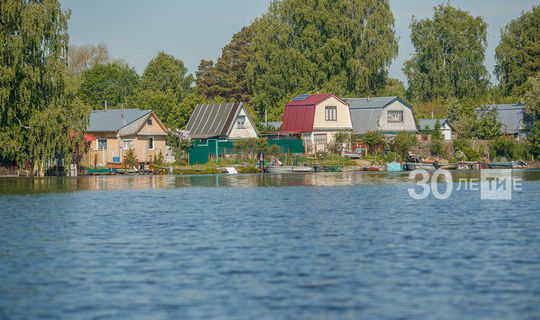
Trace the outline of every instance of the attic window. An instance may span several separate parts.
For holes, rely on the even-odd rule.
[[[152,118],[150,118],[152,117],[148,118],[147,123],[147,125],[152,125]]]
[[[325,109],[325,120],[328,121],[337,121],[337,107],[335,106],[326,106]]]
[[[401,110],[389,110],[387,119],[388,123],[396,123],[403,122],[403,111]]]
[[[245,129],[245,116],[238,116],[237,119],[237,128],[240,129]]]

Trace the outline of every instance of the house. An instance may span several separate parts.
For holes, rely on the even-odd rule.
[[[438,119],[439,121],[440,131],[442,136],[445,141],[450,141],[452,140],[452,136],[453,128],[447,120],[448,119]],[[436,126],[437,119],[420,119],[419,122],[419,130],[422,131],[427,130],[425,129],[432,131],[435,129],[435,124]]]
[[[314,150],[323,150],[327,144],[333,141],[335,136],[339,132],[348,132],[352,131],[352,122],[348,103],[333,94],[301,94],[285,105],[284,115],[282,127],[280,134],[287,134],[303,139],[307,146],[314,146]]]
[[[243,103],[224,103],[222,104],[201,104],[197,105],[188,122],[186,129],[190,132],[190,136],[194,139],[199,139],[203,140],[210,139],[227,139],[231,140],[257,138],[259,134],[255,124],[249,115],[246,108]]]
[[[502,124],[501,131],[502,134],[512,136],[517,139],[522,139],[527,137],[530,130],[536,120],[534,116],[525,112],[525,104],[517,103],[519,104],[505,104],[485,105],[476,109],[477,114],[485,110],[491,110],[495,107],[497,109],[498,119]]]
[[[379,131],[385,134],[393,135],[401,131],[415,133],[417,129],[414,114],[410,105],[397,97],[394,96],[390,97],[378,97],[356,98],[343,98],[349,104],[352,121],[354,134],[362,134],[371,131]]]
[[[166,153],[165,141],[168,131],[152,110],[128,109],[105,110],[91,111],[89,119],[89,124],[87,128],[87,134],[96,139],[90,142],[89,152],[82,157],[81,164],[89,166],[104,166],[110,163],[123,163],[128,150],[133,149],[137,160],[141,162],[149,162],[157,157],[160,151],[164,157]]]

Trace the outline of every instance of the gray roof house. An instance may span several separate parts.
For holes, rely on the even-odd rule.
[[[190,132],[190,136],[195,139],[225,138],[234,140],[239,139],[257,138],[259,134],[254,122],[249,115],[243,103],[225,103],[221,104],[201,104],[197,105],[188,122],[186,129]]]
[[[411,106],[402,100],[395,96],[389,97],[346,98],[343,99],[349,104],[353,125],[353,134],[362,134],[368,131],[379,131],[386,134],[395,134],[400,131],[412,132],[416,132],[417,130],[414,114]]]
[[[106,110],[97,110],[91,111],[87,131],[88,133],[109,132],[118,132],[118,136],[124,136],[137,134],[140,130],[148,121],[151,117],[158,122],[158,124],[163,130],[163,132],[157,132],[152,134],[161,135],[167,135],[167,130],[158,118],[154,115],[152,110],[128,109],[110,109]]]
[[[483,108],[490,110],[497,107],[498,118],[502,125],[501,132],[505,135],[511,135],[517,138],[525,138],[535,122],[535,117],[525,112],[525,104],[517,103],[519,104],[503,104],[485,105],[475,109],[478,114]]]
[[[434,130],[437,120],[439,120],[439,124],[442,136],[443,136],[444,140],[448,140],[446,141],[452,140],[452,136],[453,128],[449,122],[445,119],[420,119],[419,121],[418,119],[419,125],[419,131],[422,131],[426,129],[430,130]]]

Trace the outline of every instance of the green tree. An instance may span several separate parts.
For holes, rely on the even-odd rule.
[[[484,65],[485,50],[487,46],[486,33],[487,23],[480,17],[473,17],[467,12],[448,5],[440,5],[434,8],[434,15],[432,19],[413,19],[411,25],[411,39],[415,49],[415,53],[411,59],[405,62],[403,70],[408,79],[409,87],[407,93],[409,99],[416,101],[431,101],[440,98],[446,99],[453,97],[460,99],[465,97],[474,98],[483,96],[486,92],[489,84],[488,73]]]
[[[539,76],[529,78],[529,81],[531,89],[526,93],[525,98],[526,107],[525,108],[526,112],[536,116],[537,119],[540,119],[540,74]]]
[[[368,131],[360,136],[362,139],[369,147],[370,152],[376,154],[378,149],[378,146],[384,142],[384,136],[381,132],[377,131]]]
[[[531,154],[533,154],[538,160],[540,157],[540,121],[537,121],[532,128],[528,137],[531,147]]]
[[[96,46],[89,44],[85,45],[79,46],[73,45],[69,47],[68,64],[68,71],[71,75],[75,76],[79,76],[85,71],[90,69],[94,66],[100,64],[106,64],[112,62],[108,50],[104,44],[100,44]]]
[[[85,128],[89,110],[78,100],[66,75],[68,52],[68,20],[71,13],[62,11],[60,3],[56,0],[28,1],[5,0],[0,2],[0,37],[1,41],[0,52],[0,116],[0,158],[7,159],[20,165],[27,160],[34,164],[37,168],[44,169],[45,161],[62,155],[68,164],[71,160],[70,154],[73,141],[73,133],[77,133],[75,139],[80,141]]]
[[[188,70],[180,59],[177,59],[163,52],[159,52],[155,58],[149,62],[142,75],[141,87],[145,90],[160,91],[164,93],[172,92],[177,98],[178,102],[182,101],[185,96],[191,91],[191,86],[193,82],[193,77],[190,73],[188,76]]]
[[[135,89],[139,87],[140,83],[139,77],[134,68],[127,66],[123,66],[113,63],[104,65],[100,64],[96,65],[82,73],[82,81],[79,92],[81,98],[86,104],[91,105],[93,109],[103,109],[106,100],[108,107],[120,107],[121,103],[125,102],[125,99],[134,93]]]
[[[392,151],[396,152],[403,157],[406,158],[410,149],[416,145],[418,141],[415,134],[406,132],[404,131],[400,131],[394,136],[393,141],[391,145]]]
[[[214,99],[220,97],[232,102],[249,102],[250,98],[247,82],[246,73],[246,67],[251,58],[250,45],[251,44],[256,26],[256,22],[248,27],[243,27],[241,31],[233,35],[231,42],[222,49],[222,54],[214,65],[213,61],[201,60],[197,73],[197,88],[200,94],[204,95],[209,99]]]
[[[441,129],[441,125],[439,119],[436,119],[436,121],[434,127],[434,128],[431,134],[433,139],[434,139],[438,140],[442,138]]]
[[[150,109],[154,111],[157,116],[167,128],[176,128],[184,124],[184,120],[180,120],[176,117],[177,113],[176,110],[181,108],[176,96],[170,90],[166,92],[151,90],[138,90],[135,94],[127,98],[126,105],[132,108],[137,108],[145,110]]]
[[[247,68],[248,85],[252,93],[252,101],[260,118],[267,109],[270,120],[279,120],[283,112],[283,105],[277,104],[283,99],[297,94],[321,91],[335,93],[339,95],[361,95],[374,94],[385,88],[389,65],[398,52],[398,40],[394,33],[394,18],[387,0],[274,0],[271,4],[267,13],[258,21],[256,30],[251,47],[252,56]]]
[[[473,119],[472,123],[472,127],[471,136],[476,138],[483,139],[492,139],[496,137],[501,135],[501,131],[502,123],[499,121],[498,116],[497,107],[493,108],[488,106],[482,106],[477,112],[477,117]]]
[[[531,11],[524,12],[519,18],[513,20],[501,30],[501,40],[496,49],[496,61],[495,72],[499,81],[503,93],[508,96],[513,95],[521,96],[524,92],[526,88],[526,83],[529,77],[536,77],[540,69],[540,6],[533,6]]]

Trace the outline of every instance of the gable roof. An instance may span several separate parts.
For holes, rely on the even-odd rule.
[[[152,110],[128,109],[111,109],[107,110],[95,110],[90,113],[89,122],[87,129],[87,132],[115,132],[138,120],[144,122],[146,118],[148,118],[152,112]]]
[[[400,100],[403,103],[408,106],[407,104],[402,101],[396,96],[391,96],[387,97],[380,97],[358,98],[343,98],[349,104],[351,109],[381,109],[388,105],[396,100]]]
[[[502,125],[501,132],[508,134],[512,134],[519,133],[523,126],[524,114],[524,104],[519,103],[517,104],[508,104],[488,105],[484,105],[480,107],[475,110],[478,114],[483,108],[487,107],[487,110],[493,110],[496,106],[498,114],[498,118]]]
[[[332,96],[334,96],[340,100],[342,100],[333,94],[310,94],[312,95],[305,94],[301,94],[303,95],[299,95],[291,100],[290,102],[285,105],[288,106],[307,106],[319,104],[321,102]]]
[[[447,123],[447,119],[419,119],[419,130],[423,130],[427,127],[429,130],[433,130],[435,129],[436,121],[439,120],[439,123],[441,127],[446,123]]]
[[[197,139],[205,139],[217,137],[225,137],[229,134],[235,119],[242,108],[244,108],[243,103],[225,103],[221,104],[201,104],[197,105],[190,118],[186,127],[189,132],[191,137]],[[246,110],[247,117],[251,120]]]

